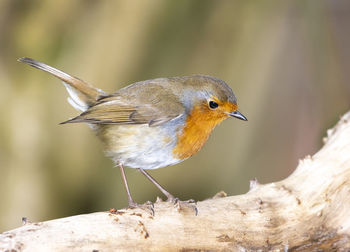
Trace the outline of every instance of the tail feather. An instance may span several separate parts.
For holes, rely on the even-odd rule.
[[[43,63],[30,58],[23,57],[17,60],[23,62],[31,66],[39,69],[49,73],[62,80],[69,94],[68,101],[72,106],[78,110],[83,111],[87,110],[90,106],[94,105],[100,96],[106,95],[106,93],[79,79],[50,66]]]

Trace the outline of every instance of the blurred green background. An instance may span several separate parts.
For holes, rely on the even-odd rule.
[[[201,73],[218,77],[226,81],[237,95],[241,112],[248,117],[249,121],[227,120],[217,127],[202,151],[187,161],[172,167],[151,171],[152,175],[172,193],[182,199],[204,200],[221,190],[233,195],[247,192],[250,180],[256,177],[261,184],[283,179],[293,171],[302,157],[315,153],[321,146],[326,132],[350,107],[350,0],[273,1],[177,0],[108,1],[86,0],[74,1],[0,0],[0,181],[0,231],[20,226],[23,215],[32,221],[40,221],[72,215],[125,207],[128,203],[118,169],[113,169],[113,162],[103,156],[102,145],[85,124],[57,125],[78,113],[66,102],[66,91],[57,79],[16,61],[20,56],[32,57],[79,77],[110,93],[136,81],[160,77],[178,76]],[[153,201],[160,192],[135,169],[126,169],[133,196],[137,202]]]

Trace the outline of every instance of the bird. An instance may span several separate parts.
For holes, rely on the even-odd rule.
[[[158,183],[146,170],[151,170],[177,164],[189,158],[201,150],[215,127],[227,118],[236,118],[247,122],[246,117],[238,111],[237,100],[232,90],[223,80],[207,75],[195,75],[179,77],[159,78],[137,82],[120,89],[113,93],[108,93],[62,71],[31,58],[24,57],[17,60],[51,74],[62,81],[69,95],[67,100],[76,110],[81,111],[79,115],[61,123],[61,124],[80,123],[87,123],[90,127],[103,142],[106,155],[111,158],[120,169],[121,175],[127,194],[129,208],[135,208],[143,206],[133,201],[123,166],[137,169],[149,180],[167,197],[167,201],[178,202],[179,200]]]

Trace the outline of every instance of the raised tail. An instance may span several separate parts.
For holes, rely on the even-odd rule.
[[[100,96],[104,96],[107,94],[101,90],[96,88],[89,84],[79,79],[50,66],[43,63],[30,58],[23,57],[17,60],[23,62],[31,66],[39,69],[49,73],[62,80],[69,94],[68,101],[74,108],[78,110],[83,111],[87,110],[90,106],[94,105]]]

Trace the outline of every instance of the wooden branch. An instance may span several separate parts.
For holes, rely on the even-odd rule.
[[[283,181],[262,185],[253,182],[251,190],[243,195],[227,197],[217,197],[197,203],[198,216],[189,208],[174,207],[173,203],[157,202],[154,207],[155,217],[141,209],[123,209],[114,213],[104,212],[75,216],[38,223],[30,223],[0,235],[0,251],[22,250],[27,251],[177,251],[221,251],[271,251],[350,251],[350,111],[340,121],[328,134],[324,147],[314,156],[309,156],[302,160],[293,174]]]

